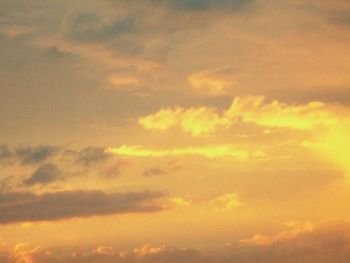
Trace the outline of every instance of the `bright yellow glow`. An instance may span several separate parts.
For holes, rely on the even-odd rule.
[[[163,109],[156,113],[157,114],[150,115],[140,119],[139,122],[145,129],[160,131],[164,131],[176,126],[179,126],[184,132],[188,132],[194,136],[201,136],[210,134],[214,132],[217,128],[221,126],[225,126],[229,124],[228,120],[224,117],[220,117],[220,115],[212,108],[201,107],[197,108],[191,108],[187,110],[178,107],[174,109]]]
[[[333,127],[320,135],[315,142],[311,142],[307,141],[303,145],[311,148],[318,153],[323,157],[328,160],[329,160],[344,170],[348,177],[350,176],[350,125],[348,124],[350,120],[347,120],[342,123],[338,125]]]
[[[179,197],[173,197],[175,198],[171,198],[170,201],[171,202],[177,206],[177,207],[184,208],[189,207],[191,206],[190,201],[184,199]]]
[[[139,120],[139,124],[140,124],[146,129],[161,131],[164,131],[168,129],[173,127],[176,123],[179,115],[183,112],[183,108],[175,108],[174,110],[170,109],[163,109],[156,113],[157,114],[147,116]]]
[[[213,203],[215,206],[226,210],[227,209],[232,209],[241,206],[242,204],[239,197],[237,193],[229,193],[217,197],[213,202]]]
[[[113,154],[138,157],[154,157],[171,156],[194,155],[198,155],[210,158],[224,157],[228,157],[235,158],[240,160],[244,160],[250,157],[263,157],[264,153],[258,150],[251,152],[251,153],[247,151],[242,149],[238,149],[234,146],[228,145],[215,146],[201,147],[194,147],[178,148],[158,150],[159,149],[149,149],[142,146],[130,146],[125,145],[115,148],[109,148],[107,151]]]

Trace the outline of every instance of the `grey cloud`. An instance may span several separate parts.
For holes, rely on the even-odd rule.
[[[38,167],[31,176],[23,181],[24,184],[30,186],[30,185],[41,184],[47,184],[54,181],[61,179],[61,172],[54,164],[50,163],[46,163]]]
[[[210,11],[214,10],[227,11],[232,11],[240,9],[250,4],[256,0],[146,0],[142,2],[145,5],[152,3],[151,8],[155,8],[160,5],[164,5],[172,10],[179,11],[187,11],[191,12],[196,11]],[[122,2],[129,2],[140,3],[140,1],[135,1],[125,0]],[[118,1],[114,0],[113,1],[118,3]]]
[[[96,163],[106,160],[112,156],[106,152],[104,148],[100,147],[94,147],[90,146],[83,149],[79,152],[76,162],[78,163],[87,166]]]
[[[165,3],[166,4],[172,8],[184,11],[197,11],[218,10],[223,10],[230,11],[239,9],[253,2],[253,0],[153,0],[153,2]]]
[[[0,145],[0,161],[6,159],[10,158],[12,156],[12,152],[10,151],[6,145]]]
[[[99,191],[88,191],[78,190],[76,191],[66,191],[46,193],[39,195],[33,193],[23,192],[13,192],[0,194],[0,224],[4,224],[28,221],[48,221],[78,217],[84,217],[113,214],[137,213],[154,212],[162,210],[162,208],[156,201],[165,195],[160,192],[142,192],[114,193],[110,194]]]
[[[90,13],[82,13],[73,18],[69,34],[74,39],[81,41],[89,41],[89,42],[105,40],[114,37],[118,36],[121,34],[133,31],[135,30],[135,17],[131,16],[120,18],[112,22],[107,23],[101,20],[103,19],[96,14]]]
[[[20,147],[15,150],[16,155],[21,159],[21,163],[24,164],[34,164],[39,163],[46,160],[57,152],[57,148],[52,146],[37,146],[35,147],[27,146],[25,147]]]
[[[330,21],[340,26],[343,26],[350,27],[350,11],[339,11],[337,12],[331,12],[329,15],[329,17]]]
[[[114,178],[118,176],[120,176],[121,171],[123,167],[130,165],[130,162],[125,160],[117,160],[114,165],[109,167],[104,171],[100,174],[103,176],[107,178]]]

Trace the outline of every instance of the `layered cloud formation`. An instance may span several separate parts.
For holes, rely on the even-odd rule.
[[[2,0],[0,14],[0,199],[0,263],[135,263],[302,262],[349,262],[349,232],[350,125],[350,66],[349,1],[291,0],[99,0],[70,1],[52,0]]]

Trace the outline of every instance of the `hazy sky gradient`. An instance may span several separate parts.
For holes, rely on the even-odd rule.
[[[0,0],[0,263],[129,263],[307,262],[350,262],[350,190],[350,2],[346,0],[108,0],[95,1],[37,0]]]

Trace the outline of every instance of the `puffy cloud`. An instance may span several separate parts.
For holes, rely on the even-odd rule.
[[[253,124],[264,127],[273,128],[287,128],[299,130],[309,130],[321,126],[328,127],[337,123],[340,120],[332,106],[319,102],[312,102],[300,105],[291,105],[277,101],[267,102],[264,96],[246,96],[244,97],[236,97],[233,101],[229,109],[220,113],[216,110],[212,108],[202,107],[186,109],[178,107],[173,109],[162,109],[158,112],[139,119],[139,124],[146,129],[161,131],[165,131],[174,127],[179,127],[182,131],[187,132],[195,136],[212,134],[219,129],[228,129],[238,122]]]
[[[203,107],[186,109],[179,107],[172,109],[162,109],[158,112],[154,114],[141,118],[140,117],[139,124],[141,125],[146,129],[160,131],[165,131],[171,128],[176,127],[180,127],[184,132],[188,132],[194,136],[202,136],[210,134],[220,127],[224,127],[229,124],[229,120],[225,117],[220,115],[215,109],[211,108]]]
[[[269,246],[275,244],[293,240],[304,234],[311,233],[314,229],[314,225],[309,222],[287,222],[285,225],[289,227],[289,229],[281,232],[274,235],[265,235],[257,234],[250,238],[240,240],[240,245],[245,246]]]
[[[92,253],[86,254],[73,253],[73,256],[60,255],[54,251],[49,250],[23,243],[18,244],[13,248],[7,248],[3,246],[0,252],[0,259],[5,259],[1,262],[12,263],[20,263],[24,262],[37,263],[93,263],[151,263],[155,262],[164,263],[170,262],[175,263],[206,263],[229,262],[245,263],[256,262],[285,262],[289,263],[306,262],[332,263],[334,262],[345,263],[349,262],[350,256],[350,225],[348,221],[340,220],[332,220],[314,224],[307,222],[289,222],[285,224],[286,230],[272,235],[255,235],[251,238],[243,239],[237,244],[232,244],[217,251],[213,250],[209,251],[202,251],[186,248],[179,248],[162,245],[154,246],[147,244],[128,251],[116,252],[113,247],[100,246],[93,250]]]
[[[47,164],[40,165],[29,178],[26,179],[22,182],[26,185],[45,184],[61,179],[60,176],[61,176],[61,172],[54,164],[50,163],[45,163]]]
[[[83,217],[113,214],[138,213],[161,211],[162,207],[156,201],[165,194],[158,192],[144,192],[114,193],[110,194],[99,191],[76,190],[72,191],[50,192],[41,194],[37,194],[26,192],[12,192],[0,194],[0,223],[2,224],[31,221],[41,221],[56,220],[77,217]]]
[[[208,256],[200,251],[192,249],[163,246],[153,246],[146,243],[144,246],[135,248],[131,251],[123,251],[119,253],[115,253],[113,247],[99,247],[89,254],[83,254],[75,253],[71,256],[60,256],[50,251],[39,247],[35,247],[28,244],[18,244],[13,248],[9,248],[5,251],[0,251],[0,259],[5,258],[4,263],[93,263],[145,263],[150,263],[155,262],[164,263],[168,262],[177,263],[213,263],[216,261],[210,260]]]
[[[110,157],[110,155],[104,148],[100,147],[94,147],[90,146],[83,149],[78,154],[76,162],[83,165],[87,166],[106,160]]]
[[[241,149],[233,145],[221,145],[217,146],[197,147],[190,147],[167,149],[154,149],[146,148],[142,146],[130,146],[124,145],[117,148],[109,148],[108,151],[113,154],[129,156],[140,157],[155,157],[172,156],[195,155],[201,156],[209,158],[227,157],[234,158],[240,160],[244,160],[250,158],[259,158],[265,156],[264,152],[260,150],[256,150],[250,151],[245,149]]]
[[[246,123],[254,123],[254,124],[266,127],[285,128],[289,128],[303,130],[307,130],[321,126],[329,126],[336,123],[338,120],[337,116],[327,107],[327,105],[321,102],[312,102],[302,105],[289,105],[275,100],[269,103],[265,103],[265,97],[261,96],[249,96],[245,97],[239,97],[235,98],[230,108],[226,113],[229,118],[235,120],[240,119]]]
[[[24,164],[32,164],[41,163],[39,162],[45,161],[56,153],[58,149],[55,147],[47,145],[43,145],[41,146],[37,146],[33,147],[29,146],[24,146],[20,147],[15,150],[16,155],[21,159],[21,163]]]

